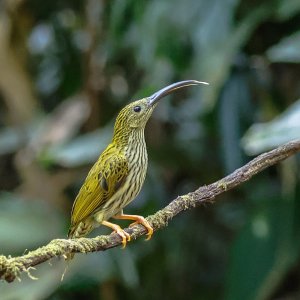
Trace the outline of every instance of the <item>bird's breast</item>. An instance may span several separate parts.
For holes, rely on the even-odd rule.
[[[126,206],[133,200],[134,200],[140,191],[143,185],[147,171],[148,159],[145,140],[141,134],[136,140],[130,141],[123,151],[123,152],[127,159],[128,163],[128,173],[125,180],[124,184],[120,188],[105,204],[102,210],[98,212],[96,217],[98,221],[106,220],[115,215],[119,213]]]
[[[129,146],[126,150],[126,154],[125,154],[128,160],[129,176],[138,181],[142,185],[146,175],[148,162],[148,158],[145,140],[143,138],[142,140],[136,143]]]
[[[126,182],[127,198],[126,205],[135,198],[140,191],[144,182],[147,170],[148,158],[145,140],[143,134],[141,136],[135,139],[135,143],[129,143],[127,148],[125,154],[128,160],[128,174]]]

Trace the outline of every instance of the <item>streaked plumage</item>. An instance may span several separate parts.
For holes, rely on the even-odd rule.
[[[123,208],[131,202],[139,193],[144,181],[146,174],[148,161],[146,145],[144,135],[144,131],[146,124],[159,100],[166,95],[177,89],[187,86],[204,83],[192,80],[188,80],[170,85],[147,98],[132,102],[122,109],[117,118],[114,128],[114,133],[112,141],[100,156],[88,174],[74,202],[71,215],[71,224],[68,236],[70,238],[78,238],[86,235],[101,224],[108,226],[116,230],[123,240],[123,247],[129,239],[128,234],[124,232],[121,228],[107,221],[112,217],[134,220],[138,223],[144,224],[148,231],[148,237],[150,238],[153,231],[151,227],[143,217],[128,215],[123,215]]]
[[[120,113],[115,124],[114,137],[112,141],[100,156],[88,174],[87,177],[76,198],[72,210],[71,225],[69,233],[69,238],[77,238],[85,235],[98,226],[104,221],[122,212],[122,209],[134,199],[141,189],[146,174],[148,161],[144,133],[145,126],[138,126],[130,129],[130,123],[125,121],[130,120],[128,111],[132,111],[135,106],[140,105],[143,109],[147,110],[146,98],[132,103],[125,107]],[[153,108],[151,107],[144,116],[139,125],[146,124],[147,120],[151,115]]]

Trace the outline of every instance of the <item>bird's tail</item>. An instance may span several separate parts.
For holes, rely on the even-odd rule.
[[[68,233],[68,239],[74,239],[79,238],[85,236],[91,231],[92,231],[93,227],[91,223],[86,221],[87,222],[81,222],[78,224],[71,226]],[[61,282],[63,280],[64,276],[65,275],[68,268],[71,260],[74,258],[75,254],[76,253],[68,253],[64,255],[64,258],[66,262],[66,266],[61,278]]]
[[[78,228],[73,226],[71,226],[68,233],[68,239],[80,238],[79,237],[81,236],[78,231]],[[68,253],[64,255],[65,261],[69,264],[70,261],[74,258],[75,254],[76,253]]]
[[[66,266],[63,273],[61,277],[61,280],[62,282],[72,259],[74,258],[75,254],[76,253],[66,253],[64,256],[64,258],[66,262]],[[68,233],[68,239],[71,239],[80,237],[81,236],[77,234],[77,228],[73,226],[71,226]]]

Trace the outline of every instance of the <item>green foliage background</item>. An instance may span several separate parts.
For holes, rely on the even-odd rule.
[[[3,0],[0,6],[0,254],[16,256],[42,245],[53,239],[66,236],[72,202],[89,169],[111,138],[113,122],[118,111],[130,101],[145,96],[175,81],[193,79],[210,82],[210,86],[196,87],[181,91],[161,101],[147,127],[146,135],[149,152],[149,168],[146,182],[139,197],[125,211],[147,216],[164,206],[175,197],[217,180],[247,162],[253,156],[295,138],[300,138],[300,67],[300,2],[296,0],[251,1],[247,0],[206,0],[168,1],[124,0],[104,1],[99,0],[73,1]],[[31,271],[39,280],[33,281],[24,275],[21,282],[0,284],[1,299],[166,299],[299,299],[300,208],[299,157],[293,157],[280,165],[267,170],[237,189],[225,194],[213,205],[193,210],[174,219],[166,229],[156,233],[150,242],[137,241],[129,244],[125,250],[115,249],[107,252],[76,256],[63,282],[59,280],[65,265],[62,260],[54,260]],[[93,234],[107,233],[106,229],[101,228]]]

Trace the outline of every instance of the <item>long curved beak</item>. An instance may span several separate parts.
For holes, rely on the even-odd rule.
[[[193,80],[184,80],[186,81],[182,81],[174,83],[158,91],[149,97],[148,98],[148,104],[152,106],[156,103],[161,99],[174,91],[181,88],[196,85],[203,84],[207,85],[210,83]]]

